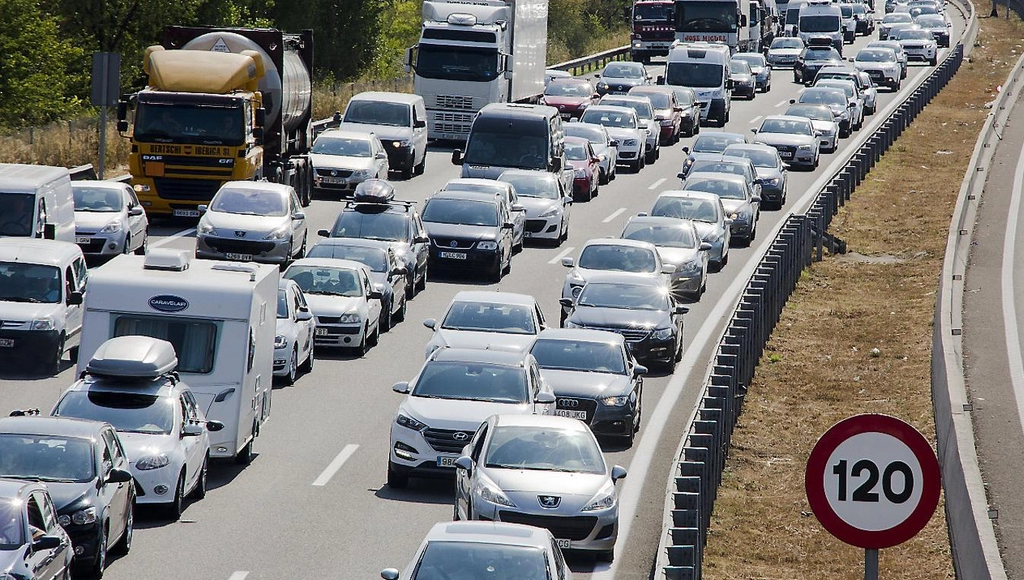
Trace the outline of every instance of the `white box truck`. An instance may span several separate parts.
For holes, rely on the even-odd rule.
[[[277,267],[268,265],[197,260],[188,251],[157,248],[142,256],[121,255],[90,273],[89,292],[86,297],[78,370],[80,375],[97,349],[109,338],[127,335],[143,335],[166,340],[174,346],[178,360],[177,372],[192,389],[207,418],[224,423],[225,429],[211,433],[211,457],[233,457],[242,464],[251,460],[253,441],[269,414],[271,401],[277,294],[280,275]]]
[[[0,237],[30,237],[52,239],[75,243],[74,203],[68,169],[61,167],[19,164],[0,164]]]
[[[466,141],[476,113],[487,104],[506,102],[535,103],[543,93],[546,58],[548,0],[427,0],[423,2],[421,36],[417,45],[407,50],[405,58],[406,69],[414,71],[414,92],[424,98],[427,111],[428,137],[434,139]]]

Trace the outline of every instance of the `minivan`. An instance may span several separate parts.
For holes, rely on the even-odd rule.
[[[364,92],[351,97],[341,122],[340,129],[374,133],[382,142],[387,153],[390,168],[401,172],[402,176],[407,179],[414,174],[422,174],[425,169],[427,140],[427,117],[423,96],[394,92]]]
[[[52,239],[75,243],[74,204],[69,171],[63,167],[17,164],[0,164],[0,237],[28,237]]]
[[[714,118],[720,126],[724,126],[730,120],[732,83],[730,79],[731,69],[731,53],[728,46],[716,43],[695,42],[674,44],[669,53],[664,76],[658,79],[659,84],[689,87],[695,92],[700,108],[701,122],[707,122]]]

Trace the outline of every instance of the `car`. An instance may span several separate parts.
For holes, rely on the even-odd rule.
[[[75,554],[72,564],[80,572],[94,578],[101,577],[106,566],[108,553],[123,555],[131,549],[133,535],[135,491],[128,460],[116,431],[109,423],[66,418],[21,415],[0,419],[0,478],[45,483],[57,515],[57,521],[70,537]]]
[[[726,216],[730,219],[731,236],[738,237],[747,245],[752,242],[756,234],[756,227],[760,211],[760,198],[755,196],[744,178],[736,175],[722,174],[696,174],[683,182],[681,190],[703,191],[718,195],[726,212]]]
[[[572,196],[575,201],[589,201],[598,194],[600,177],[600,160],[587,139],[576,137],[566,137],[564,141],[565,153],[567,163],[573,171],[574,176]]]
[[[798,37],[776,37],[772,41],[766,52],[766,59],[769,65],[773,68],[781,68],[794,66],[805,47],[804,42]]]
[[[873,33],[875,29],[875,22],[873,14],[869,6],[861,2],[857,2],[852,4],[854,18],[856,22],[856,33],[867,36]]]
[[[610,137],[615,140],[617,156],[616,163],[628,164],[634,171],[638,172],[646,165],[644,151],[646,139],[641,122],[633,108],[596,105],[588,108],[579,121],[583,123],[593,123],[605,127]]]
[[[931,32],[939,47],[950,47],[950,41],[949,25],[943,16],[938,14],[920,14],[914,21],[917,26],[924,30]]]
[[[933,15],[942,15],[940,10],[930,3],[911,3],[908,12],[916,21],[920,16]]]
[[[565,561],[557,541],[548,530],[532,526],[493,521],[489,522],[479,521],[465,522],[438,522],[430,530],[404,572],[400,574],[398,569],[388,568],[381,571],[382,580],[396,580],[400,578],[412,580],[438,580],[446,578],[459,578],[462,573],[471,578],[484,578],[499,577],[521,580],[572,580],[572,573]]]
[[[732,82],[732,92],[733,96],[745,95],[748,99],[753,100],[756,95],[756,79],[748,63],[742,60],[733,59],[730,65],[730,76],[729,78]]]
[[[865,48],[890,48],[896,53],[898,62],[900,63],[901,69],[901,79],[905,79],[907,75],[908,65],[908,57],[901,44],[895,40],[890,39],[888,40],[878,40],[869,42]]]
[[[455,462],[478,428],[490,416],[498,413],[511,414],[550,414],[554,412],[556,398],[550,386],[542,379],[536,360],[529,352],[485,349],[467,349],[444,347],[432,353],[412,381],[393,384],[393,391],[406,396],[397,409],[392,422],[387,470],[387,486],[401,489],[408,485],[409,477],[451,477],[454,473]]]
[[[788,186],[788,172],[776,148],[762,143],[730,145],[722,155],[748,158],[754,167],[755,173],[760,180],[760,196],[764,205],[769,205],[775,209],[782,209],[787,200]],[[698,231],[702,230],[698,221]]]
[[[67,579],[70,575],[74,551],[69,536],[57,522],[58,518],[51,499],[44,484],[36,482],[6,479],[0,478],[0,574],[12,580],[40,580]]]
[[[663,263],[672,265],[674,269],[669,276],[669,288],[677,300],[689,299],[696,301],[700,299],[706,288],[709,260],[708,252],[712,249],[711,244],[703,241],[691,220],[667,217],[647,216],[634,216],[629,219],[620,234],[620,238],[650,242],[655,245]]]
[[[632,87],[651,84],[651,76],[643,64],[635,62],[617,62],[608,63],[598,76],[599,80],[596,85],[597,92],[602,96],[609,94],[626,94]]]
[[[729,157],[724,154],[703,154],[694,161],[686,174],[677,174],[681,181],[685,181],[685,178],[698,173],[722,173],[740,175],[744,177],[754,194],[761,197],[761,183],[753,163],[745,157]]]
[[[907,13],[891,13],[886,14],[878,26],[878,36],[879,40],[884,40],[888,39],[891,30],[894,24],[908,25],[912,25],[914,21],[912,17]]]
[[[556,79],[546,85],[543,95],[540,100],[540,104],[554,107],[559,110],[560,116],[565,120],[572,118],[579,118],[589,105],[595,104],[600,97],[589,80],[578,78],[566,78],[564,79]]]
[[[656,364],[662,365],[670,373],[683,355],[683,315],[689,310],[684,306],[678,305],[667,285],[659,279],[646,279],[614,272],[593,273],[576,298],[563,298],[559,302],[570,311],[564,323],[564,328],[581,328],[621,333],[636,359],[649,367]]]
[[[608,130],[604,126],[592,123],[570,123],[562,126],[566,137],[582,137],[589,141],[599,159],[600,172],[599,177],[599,184],[603,186],[616,178],[616,169],[618,141],[612,138]]]
[[[853,81],[859,89],[864,101],[864,115],[873,115],[877,109],[877,88],[868,74],[855,66],[855,68],[844,67],[827,67],[820,69],[815,78],[815,84],[818,80],[827,79],[844,79]],[[897,65],[897,79],[899,74],[899,68]]]
[[[437,269],[457,269],[461,271],[483,270],[491,282],[499,282],[504,274],[511,270],[513,247],[513,227],[512,217],[498,199],[482,199],[476,193],[453,191],[438,191],[425,201],[422,217],[430,243],[429,256],[431,267]]]
[[[318,230],[318,235],[322,237],[377,240],[389,243],[406,273],[406,298],[411,299],[426,287],[429,262],[429,240],[421,216],[413,203],[395,200],[393,190],[387,182],[375,180],[357,188],[353,202],[347,203],[338,215],[331,229]]]
[[[194,393],[174,372],[179,361],[170,342],[150,337],[126,335],[107,340],[95,352],[81,377],[63,393],[50,415],[108,422],[116,430],[130,464],[137,504],[156,504],[172,519],[180,519],[186,498],[202,499],[206,496],[210,449],[210,431],[220,431],[225,425],[216,421],[208,421]]]
[[[790,104],[820,104],[828,106],[839,124],[840,130],[839,136],[843,138],[848,137],[852,131],[853,110],[855,106],[847,98],[845,92],[841,89],[821,86],[804,89],[796,99],[791,99]]]
[[[276,330],[274,347],[274,376],[282,379],[286,385],[294,384],[300,372],[305,373],[311,372],[315,363],[314,346],[315,321],[302,290],[294,280],[284,279],[279,281],[276,321]]]
[[[636,112],[645,140],[645,147],[644,151],[646,164],[653,164],[660,156],[660,142],[661,127],[659,122],[655,117],[654,108],[650,99],[645,96],[615,95],[607,95],[602,98],[598,105],[609,106],[618,106],[631,108]]]
[[[836,49],[830,46],[823,46],[811,45],[806,47],[797,59],[793,67],[794,75],[794,82],[809,85],[813,80],[818,70],[826,66],[839,66],[843,64],[842,57]]]
[[[729,145],[746,143],[748,141],[743,134],[718,131],[704,132],[697,138],[692,147],[683,146],[682,150],[687,156],[683,162],[680,173],[685,175],[695,160],[702,154],[721,154]]]
[[[815,131],[809,118],[783,115],[774,115],[764,118],[758,128],[752,130],[755,134],[755,142],[769,145],[777,149],[781,158],[791,167],[800,166],[811,170],[818,166],[820,149],[819,144],[819,136]]]
[[[519,202],[517,191],[511,184],[499,180],[472,178],[456,178],[449,181],[442,187],[442,191],[456,191],[478,193],[480,199],[497,199],[499,203],[503,205],[503,212],[509,216],[513,226],[512,232],[513,240],[513,252],[518,253],[523,249],[525,225],[525,208]]]
[[[74,203],[75,240],[87,257],[110,256],[125,253],[145,254],[148,243],[149,222],[145,212],[130,184],[113,181],[72,181],[71,187]]]
[[[373,133],[381,142],[388,156],[388,170],[400,171],[402,178],[409,179],[414,174],[421,174],[425,172],[427,145],[427,114],[423,96],[399,92],[366,91],[355,95],[348,101],[339,129]],[[304,205],[308,205],[309,200],[304,200]]]
[[[863,126],[864,116],[864,98],[859,89],[859,83],[852,79],[843,79],[829,78],[817,80],[812,86],[826,88],[835,88],[843,91],[850,105],[851,119],[851,125],[854,130],[858,130]]]
[[[561,549],[592,553],[600,561],[613,561],[618,529],[618,500],[615,483],[627,475],[624,467],[607,465],[595,436],[583,421],[561,417],[539,417],[501,414],[489,418],[481,427],[456,461],[455,512],[460,520],[490,519],[536,526],[551,531]]]
[[[380,326],[381,332],[387,332],[398,322],[405,320],[408,301],[405,290],[408,285],[406,271],[390,243],[384,241],[348,238],[328,238],[318,243],[309,250],[308,258],[330,258],[352,260],[365,264],[370,272],[370,278],[374,288],[382,294]]]
[[[303,292],[316,321],[314,333],[314,347],[348,347],[361,356],[377,344],[381,329],[380,324],[383,294],[373,287],[369,268],[363,263],[352,260],[328,258],[304,258],[291,263],[282,275],[286,279],[295,281]]]
[[[575,77],[572,73],[568,71],[553,69],[546,69],[544,72],[545,77],[544,80],[545,87],[549,84],[554,80],[559,79],[569,79]]]
[[[678,142],[682,129],[682,120],[683,107],[677,100],[675,91],[671,88],[666,86],[639,86],[630,90],[627,96],[636,96],[647,97],[654,108],[655,119],[660,126],[659,143],[672,144]]]
[[[666,275],[671,273],[670,268],[662,263],[656,247],[648,242],[610,238],[589,239],[580,250],[578,261],[568,256],[562,257],[561,264],[569,270],[563,283],[561,299],[571,299],[578,295],[591,275],[600,272],[616,272],[635,277],[652,279],[666,285],[668,280]],[[564,322],[569,310],[564,304],[561,310],[560,324]]]
[[[563,182],[551,173],[531,170],[511,169],[505,171],[499,176],[499,180],[509,183],[515,188],[521,205],[525,208],[525,237],[529,239],[546,240],[558,245],[567,238],[569,229],[570,210],[573,203],[572,194],[564,189]],[[606,135],[602,127],[596,126],[602,133]],[[577,123],[570,126],[584,126]]]
[[[769,92],[771,88],[772,67],[768,63],[765,56],[759,53],[753,52],[738,52],[731,57],[733,61],[741,60],[747,63],[755,80],[755,88],[764,92]]]
[[[196,258],[257,262],[284,265],[294,259],[304,257],[307,246],[307,219],[293,186],[262,181],[228,181],[220,188],[208,205],[200,205],[199,209],[203,214],[196,228]]]
[[[670,88],[674,93],[678,104],[681,108],[680,114],[681,118],[681,130],[685,136],[692,137],[700,132],[700,116],[701,106],[698,100],[695,92],[692,88],[679,86],[671,86]]]
[[[357,186],[367,179],[387,179],[390,166],[387,153],[379,138],[373,133],[360,131],[336,129],[328,129],[317,136],[309,150],[309,158],[313,171],[313,181],[312,185],[314,194],[336,194],[344,196],[352,194]]]
[[[918,28],[907,28],[892,32],[890,38],[898,41],[906,54],[909,61],[920,61],[925,62],[932,66],[937,65],[937,43],[930,31]]]
[[[878,48],[864,48],[859,51],[854,58],[854,65],[858,71],[862,71],[868,74],[872,82],[880,86],[888,86],[892,92],[898,92],[901,86],[902,69],[895,51],[887,48],[876,47]]]
[[[728,261],[731,236],[731,218],[727,217],[720,198],[716,194],[697,191],[671,190],[660,193],[653,206],[649,215],[691,220],[703,241],[712,245],[709,253],[709,266],[715,271],[721,270]]]
[[[529,295],[505,292],[483,291],[459,291],[449,304],[439,322],[432,318],[425,319],[424,326],[434,331],[426,346],[425,355],[428,359],[436,349],[443,347],[474,348],[500,347],[508,350],[527,350],[534,339],[546,326],[544,315],[535,298]]]
[[[857,21],[854,16],[853,7],[852,3],[841,3],[840,6],[842,19],[843,39],[844,43],[848,44],[852,44],[855,40],[857,32]]]
[[[792,104],[783,114],[787,116],[793,116],[806,117],[811,121],[812,127],[819,137],[819,150],[824,153],[833,153],[838,147],[839,124],[830,108],[825,105],[803,104]]]

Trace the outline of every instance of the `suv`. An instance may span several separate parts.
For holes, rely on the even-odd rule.
[[[408,395],[399,406],[391,426],[387,480],[389,487],[405,488],[410,475],[444,477],[454,474],[455,461],[481,424],[493,414],[554,414],[556,400],[552,388],[543,380],[536,359],[527,352],[479,349],[462,349],[443,347],[433,352],[412,381],[395,383],[393,391]]]

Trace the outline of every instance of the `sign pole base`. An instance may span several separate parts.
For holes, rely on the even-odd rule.
[[[865,572],[864,576],[865,580],[878,580],[879,576],[879,553],[878,549],[865,549]]]

